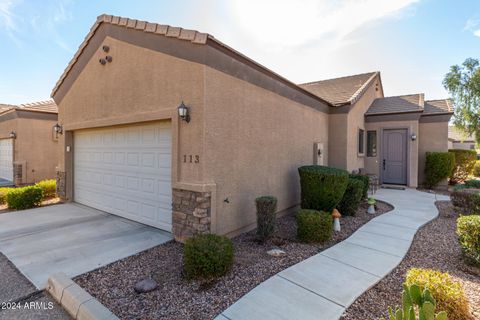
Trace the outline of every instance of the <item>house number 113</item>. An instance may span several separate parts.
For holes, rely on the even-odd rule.
[[[183,155],[183,162],[186,163],[199,163],[200,159],[199,155]]]

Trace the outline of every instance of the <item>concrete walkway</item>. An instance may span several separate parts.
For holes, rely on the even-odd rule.
[[[0,250],[37,289],[44,289],[50,274],[63,272],[72,277],[95,269],[171,240],[173,236],[167,232],[93,209],[80,205],[68,203],[15,212],[0,214]]]
[[[218,316],[217,320],[294,319],[326,319],[338,319],[349,305],[364,292],[373,286],[397,266],[409,250],[415,234],[419,228],[436,217],[438,212],[434,204],[435,200],[449,200],[449,197],[421,192],[411,189],[401,190],[381,189],[376,193],[375,198],[392,204],[396,209],[371,220],[346,240],[279,273],[259,285]]]

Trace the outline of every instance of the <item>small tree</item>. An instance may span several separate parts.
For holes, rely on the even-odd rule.
[[[450,71],[446,75],[443,81],[443,85],[450,95],[453,100],[455,106],[454,123],[456,127],[465,131],[470,135],[474,135],[478,144],[480,141],[480,63],[478,59],[469,58],[464,61],[462,65],[457,65],[451,66]]]

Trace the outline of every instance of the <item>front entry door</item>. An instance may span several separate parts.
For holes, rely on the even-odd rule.
[[[396,129],[394,130],[383,130],[383,137],[382,154],[383,158],[381,164],[383,183],[390,184],[394,184],[407,185],[407,129]]]

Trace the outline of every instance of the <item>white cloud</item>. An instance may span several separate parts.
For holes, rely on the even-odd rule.
[[[473,34],[478,37],[480,37],[480,29],[479,29],[475,31],[474,30]]]
[[[480,24],[480,19],[469,18],[466,22],[463,30],[472,32],[474,36],[480,37],[480,30],[478,27]]]
[[[337,41],[342,40],[350,34],[367,24],[397,13],[419,0],[343,0],[339,1],[321,0],[305,0],[301,1],[289,0],[232,0],[230,4],[230,10],[235,23],[254,41],[287,47],[304,45],[314,40],[327,38]]]

